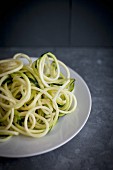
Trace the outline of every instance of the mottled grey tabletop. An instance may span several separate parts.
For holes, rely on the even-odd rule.
[[[30,170],[65,170],[113,170],[113,49],[109,48],[0,48],[0,59],[7,58],[11,58],[14,54],[18,52],[22,52],[27,54],[32,57],[39,57],[43,53],[49,51],[53,52],[57,57],[74,70],[83,77],[90,89],[92,97],[92,101],[93,101],[91,113],[89,119],[84,127],[77,136],[76,136],[69,142],[63,146],[55,150],[45,154],[37,156],[26,158],[0,158],[0,170],[14,170],[12,169],[21,170],[27,169]]]

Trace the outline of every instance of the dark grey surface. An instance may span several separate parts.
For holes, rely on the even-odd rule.
[[[86,0],[72,0],[72,8],[71,29],[71,46],[81,46],[81,45],[86,47],[87,46],[97,46],[95,47],[102,46],[113,46],[112,42],[113,38],[113,13],[111,12],[112,10],[113,11],[113,7],[110,1],[103,1],[97,0],[99,1],[93,0],[94,1]],[[110,6],[112,9],[110,12]]]
[[[113,46],[113,4],[111,0],[61,0],[20,0],[18,1],[12,0],[8,1],[2,1],[2,4],[0,4],[0,46],[5,47],[9,47],[13,46],[18,47],[18,46],[29,47],[42,47],[51,46],[58,47],[64,46],[68,47],[73,46],[85,46],[89,47],[96,46],[96,47],[105,46],[109,47]]]
[[[0,51],[0,58],[11,57],[14,53],[18,52],[22,52],[26,53],[31,56],[39,56],[43,53],[47,51],[52,51],[61,60],[81,75],[88,85],[92,95],[92,102],[93,100],[92,110],[89,118],[86,124],[79,134],[75,137],[69,142],[63,146],[55,150],[45,154],[37,156],[26,158],[15,159],[5,158],[0,158],[0,170],[14,170],[12,169],[21,170],[26,170],[24,169],[33,170],[48,170],[46,169],[53,170],[113,170],[113,49],[95,48],[37,48],[39,49],[33,48],[9,48],[5,49],[1,48]]]

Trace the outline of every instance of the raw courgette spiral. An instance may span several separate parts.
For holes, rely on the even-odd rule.
[[[60,117],[72,112],[76,109],[77,103],[76,97],[73,93],[74,89],[74,79],[70,77],[70,73],[68,67],[62,62],[57,59],[53,53],[49,52],[39,57],[36,61],[32,62],[31,58],[25,54],[21,53],[16,54],[12,59],[4,60],[0,60],[0,142],[6,141],[12,137],[21,134],[27,136],[38,138],[45,136],[55,125]],[[24,64],[20,58],[24,58],[28,60],[28,64]],[[67,73],[65,75],[62,73],[61,68]]]

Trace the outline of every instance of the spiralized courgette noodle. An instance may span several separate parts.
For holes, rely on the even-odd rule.
[[[70,77],[70,73],[68,67],[62,62],[57,59],[51,52],[47,52],[41,56],[32,63],[32,59],[28,55],[21,53],[14,55],[12,59],[4,60],[0,60],[0,142],[4,142],[8,140],[13,136],[21,134],[26,136],[30,136],[35,138],[39,138],[44,136],[54,127],[57,122],[59,118],[74,111],[77,105],[77,101],[75,96],[73,92],[74,92],[75,80]],[[23,58],[27,60],[27,65],[20,59]],[[65,70],[66,75],[62,74],[61,68]]]

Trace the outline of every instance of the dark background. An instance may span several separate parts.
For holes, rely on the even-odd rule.
[[[113,5],[112,0],[108,0],[104,1],[100,0],[22,0],[17,1],[13,0],[8,1],[4,0],[0,5],[0,46],[3,47],[51,47],[49,46],[56,47],[74,47],[72,46],[79,47],[109,47],[113,46]]]

